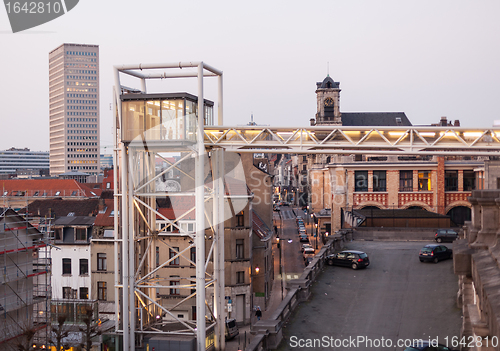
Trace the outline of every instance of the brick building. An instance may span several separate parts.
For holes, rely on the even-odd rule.
[[[444,215],[450,215],[452,224],[460,225],[470,219],[470,205],[467,199],[472,190],[481,187],[485,157],[459,157],[375,155],[309,155],[307,160],[309,172],[307,188],[309,199],[310,212],[316,212],[322,209],[332,209],[331,223],[332,231],[341,229],[346,221],[350,222],[347,226],[360,224],[355,216],[345,214],[355,209],[369,208],[386,209],[411,209],[418,208]],[[317,101],[318,111],[315,119],[310,120],[312,125],[375,126],[412,126],[404,112],[354,112],[350,113],[340,112],[340,84],[328,76],[321,82],[317,83]],[[438,125],[449,125],[446,117],[442,117]],[[457,120],[454,125],[460,125]]]

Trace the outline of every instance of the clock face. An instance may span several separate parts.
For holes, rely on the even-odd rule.
[[[328,106],[329,107],[334,105],[334,100],[330,97],[329,97],[325,99],[324,102],[325,106]]]

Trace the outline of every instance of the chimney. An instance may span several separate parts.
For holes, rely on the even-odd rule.
[[[100,212],[104,211],[105,207],[105,203],[104,199],[99,199],[98,206],[98,212]]]
[[[310,120],[310,124],[311,126],[315,126],[316,125],[315,120],[316,119],[312,118]]]
[[[447,126],[447,118],[446,116],[442,116],[440,122],[440,126]]]
[[[455,120],[454,122],[454,126],[456,127],[460,127],[460,121],[459,120]]]

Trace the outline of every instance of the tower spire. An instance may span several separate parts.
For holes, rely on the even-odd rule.
[[[327,62],[327,75],[329,78],[329,62]]]

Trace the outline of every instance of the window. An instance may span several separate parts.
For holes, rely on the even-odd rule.
[[[431,185],[431,172],[429,171],[419,171],[418,174],[418,190],[421,191],[430,191],[432,190]]]
[[[303,164],[302,170],[305,171],[307,171],[307,165],[305,164]]]
[[[237,280],[236,283],[239,284],[243,284],[245,283],[244,278],[244,271],[240,271],[236,272],[236,276]]]
[[[195,285],[193,286],[195,287],[191,288],[191,294],[196,293],[196,276],[191,276],[191,278],[192,278],[190,283]]]
[[[88,299],[89,297],[88,292],[88,288],[86,287],[80,287],[79,296],[80,299]]]
[[[170,288],[170,295],[180,295],[180,289],[176,288]],[[180,281],[178,280],[171,280],[170,283],[171,286],[175,286],[180,285]],[[177,276],[172,276],[169,278],[180,278]]]
[[[100,271],[105,271],[107,270],[106,253],[97,253],[97,270]]]
[[[475,180],[476,182],[475,176],[475,172],[473,171],[464,171],[463,174],[463,190],[466,191],[470,191],[475,190]]]
[[[169,249],[169,257],[170,259],[174,257],[178,254],[179,250],[179,247],[173,247]],[[169,265],[179,265],[179,257],[177,257],[171,261]]]
[[[160,248],[158,247],[156,247],[156,267],[159,267],[160,263]]]
[[[72,291],[71,287],[63,287],[63,299],[71,299],[72,297]]]
[[[110,182],[107,182],[106,185],[106,189],[110,189]]]
[[[386,171],[373,171],[373,191],[376,192],[385,192],[386,190]]]
[[[400,171],[400,182],[399,191],[413,191],[413,171]]]
[[[458,191],[458,171],[445,171],[445,191]]]
[[[98,300],[102,301],[106,301],[107,299],[107,291],[106,282],[104,282],[100,281],[102,282],[97,282],[98,292]]]
[[[355,192],[367,192],[368,190],[368,171],[355,171]]]
[[[236,226],[239,227],[243,227],[244,225],[244,212],[242,211],[236,215]]]
[[[55,228],[54,231],[55,236],[55,240],[62,240],[62,232],[63,232],[62,228]]]
[[[238,259],[240,259],[244,258],[244,240],[242,239],[236,239],[236,258]]]
[[[87,229],[85,228],[76,228],[76,240],[79,241],[87,241]]]
[[[88,259],[80,259],[80,275],[87,275],[88,273]]]
[[[196,247],[191,247],[190,250],[190,259],[192,262],[191,264],[193,267],[196,262]]]
[[[71,258],[63,258],[62,261],[63,266],[63,270],[62,274],[64,275],[65,274],[71,275]]]

